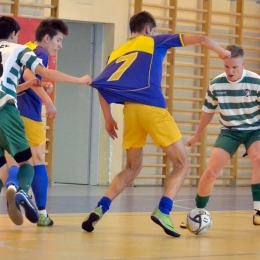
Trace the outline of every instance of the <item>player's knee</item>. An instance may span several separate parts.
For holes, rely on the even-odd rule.
[[[215,169],[208,168],[207,168],[204,173],[203,176],[204,174],[204,178],[205,178],[209,181],[215,181],[216,177],[217,178],[218,174],[219,173],[214,170]]]
[[[186,172],[189,170],[190,165],[189,161],[187,157],[182,157],[184,158],[181,158],[173,162],[173,168],[176,170],[182,170]]]
[[[252,163],[255,167],[260,168],[260,154],[258,154],[253,158]]]

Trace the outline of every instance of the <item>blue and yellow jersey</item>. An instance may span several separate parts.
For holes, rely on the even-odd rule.
[[[132,102],[165,108],[166,106],[165,100],[161,89],[162,71],[162,64],[167,51],[170,47],[180,47],[184,46],[181,34],[162,34],[164,35],[150,36],[139,36],[129,40],[111,53],[106,67],[102,73],[93,81],[92,86],[96,88],[108,103],[116,103],[123,104],[126,102]]]
[[[17,97],[18,103],[18,108],[20,112],[21,116],[40,122],[42,121],[42,115],[41,117],[42,109],[42,101],[40,97],[31,89],[30,88],[18,93]],[[41,59],[42,61],[43,66],[48,67],[48,63],[49,57],[47,51],[42,47],[35,44],[31,42],[29,42],[25,45],[32,50],[33,50],[37,57]],[[41,80],[42,80],[42,78],[39,74],[35,76]],[[23,75],[20,80],[21,84],[22,83],[24,82]]]

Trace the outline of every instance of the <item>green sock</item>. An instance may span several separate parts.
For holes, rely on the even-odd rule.
[[[210,196],[208,196],[202,197],[197,194],[196,198],[195,199],[196,203],[196,207],[199,208],[205,208],[209,200]]]
[[[252,193],[253,201],[260,201],[260,183],[256,184],[252,184],[251,186],[251,189]]]
[[[0,180],[0,194],[1,192],[1,191],[3,187],[3,183],[1,179]]]
[[[28,164],[25,164],[20,167],[19,166],[19,171],[17,177],[18,181],[19,189],[21,189],[26,193],[28,193],[28,191],[31,185],[34,175],[34,169],[32,165]]]

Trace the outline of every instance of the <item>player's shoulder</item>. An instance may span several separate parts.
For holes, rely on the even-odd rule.
[[[228,83],[228,81],[225,73],[226,72],[222,73],[217,76],[212,80],[210,82],[210,86],[215,84],[219,84]]]

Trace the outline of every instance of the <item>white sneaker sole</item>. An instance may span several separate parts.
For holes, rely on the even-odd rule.
[[[23,216],[20,210],[17,208],[16,203],[15,197],[16,191],[15,187],[12,185],[11,185],[7,188],[6,193],[7,209],[8,214],[13,223],[17,225],[22,225],[23,223]]]

